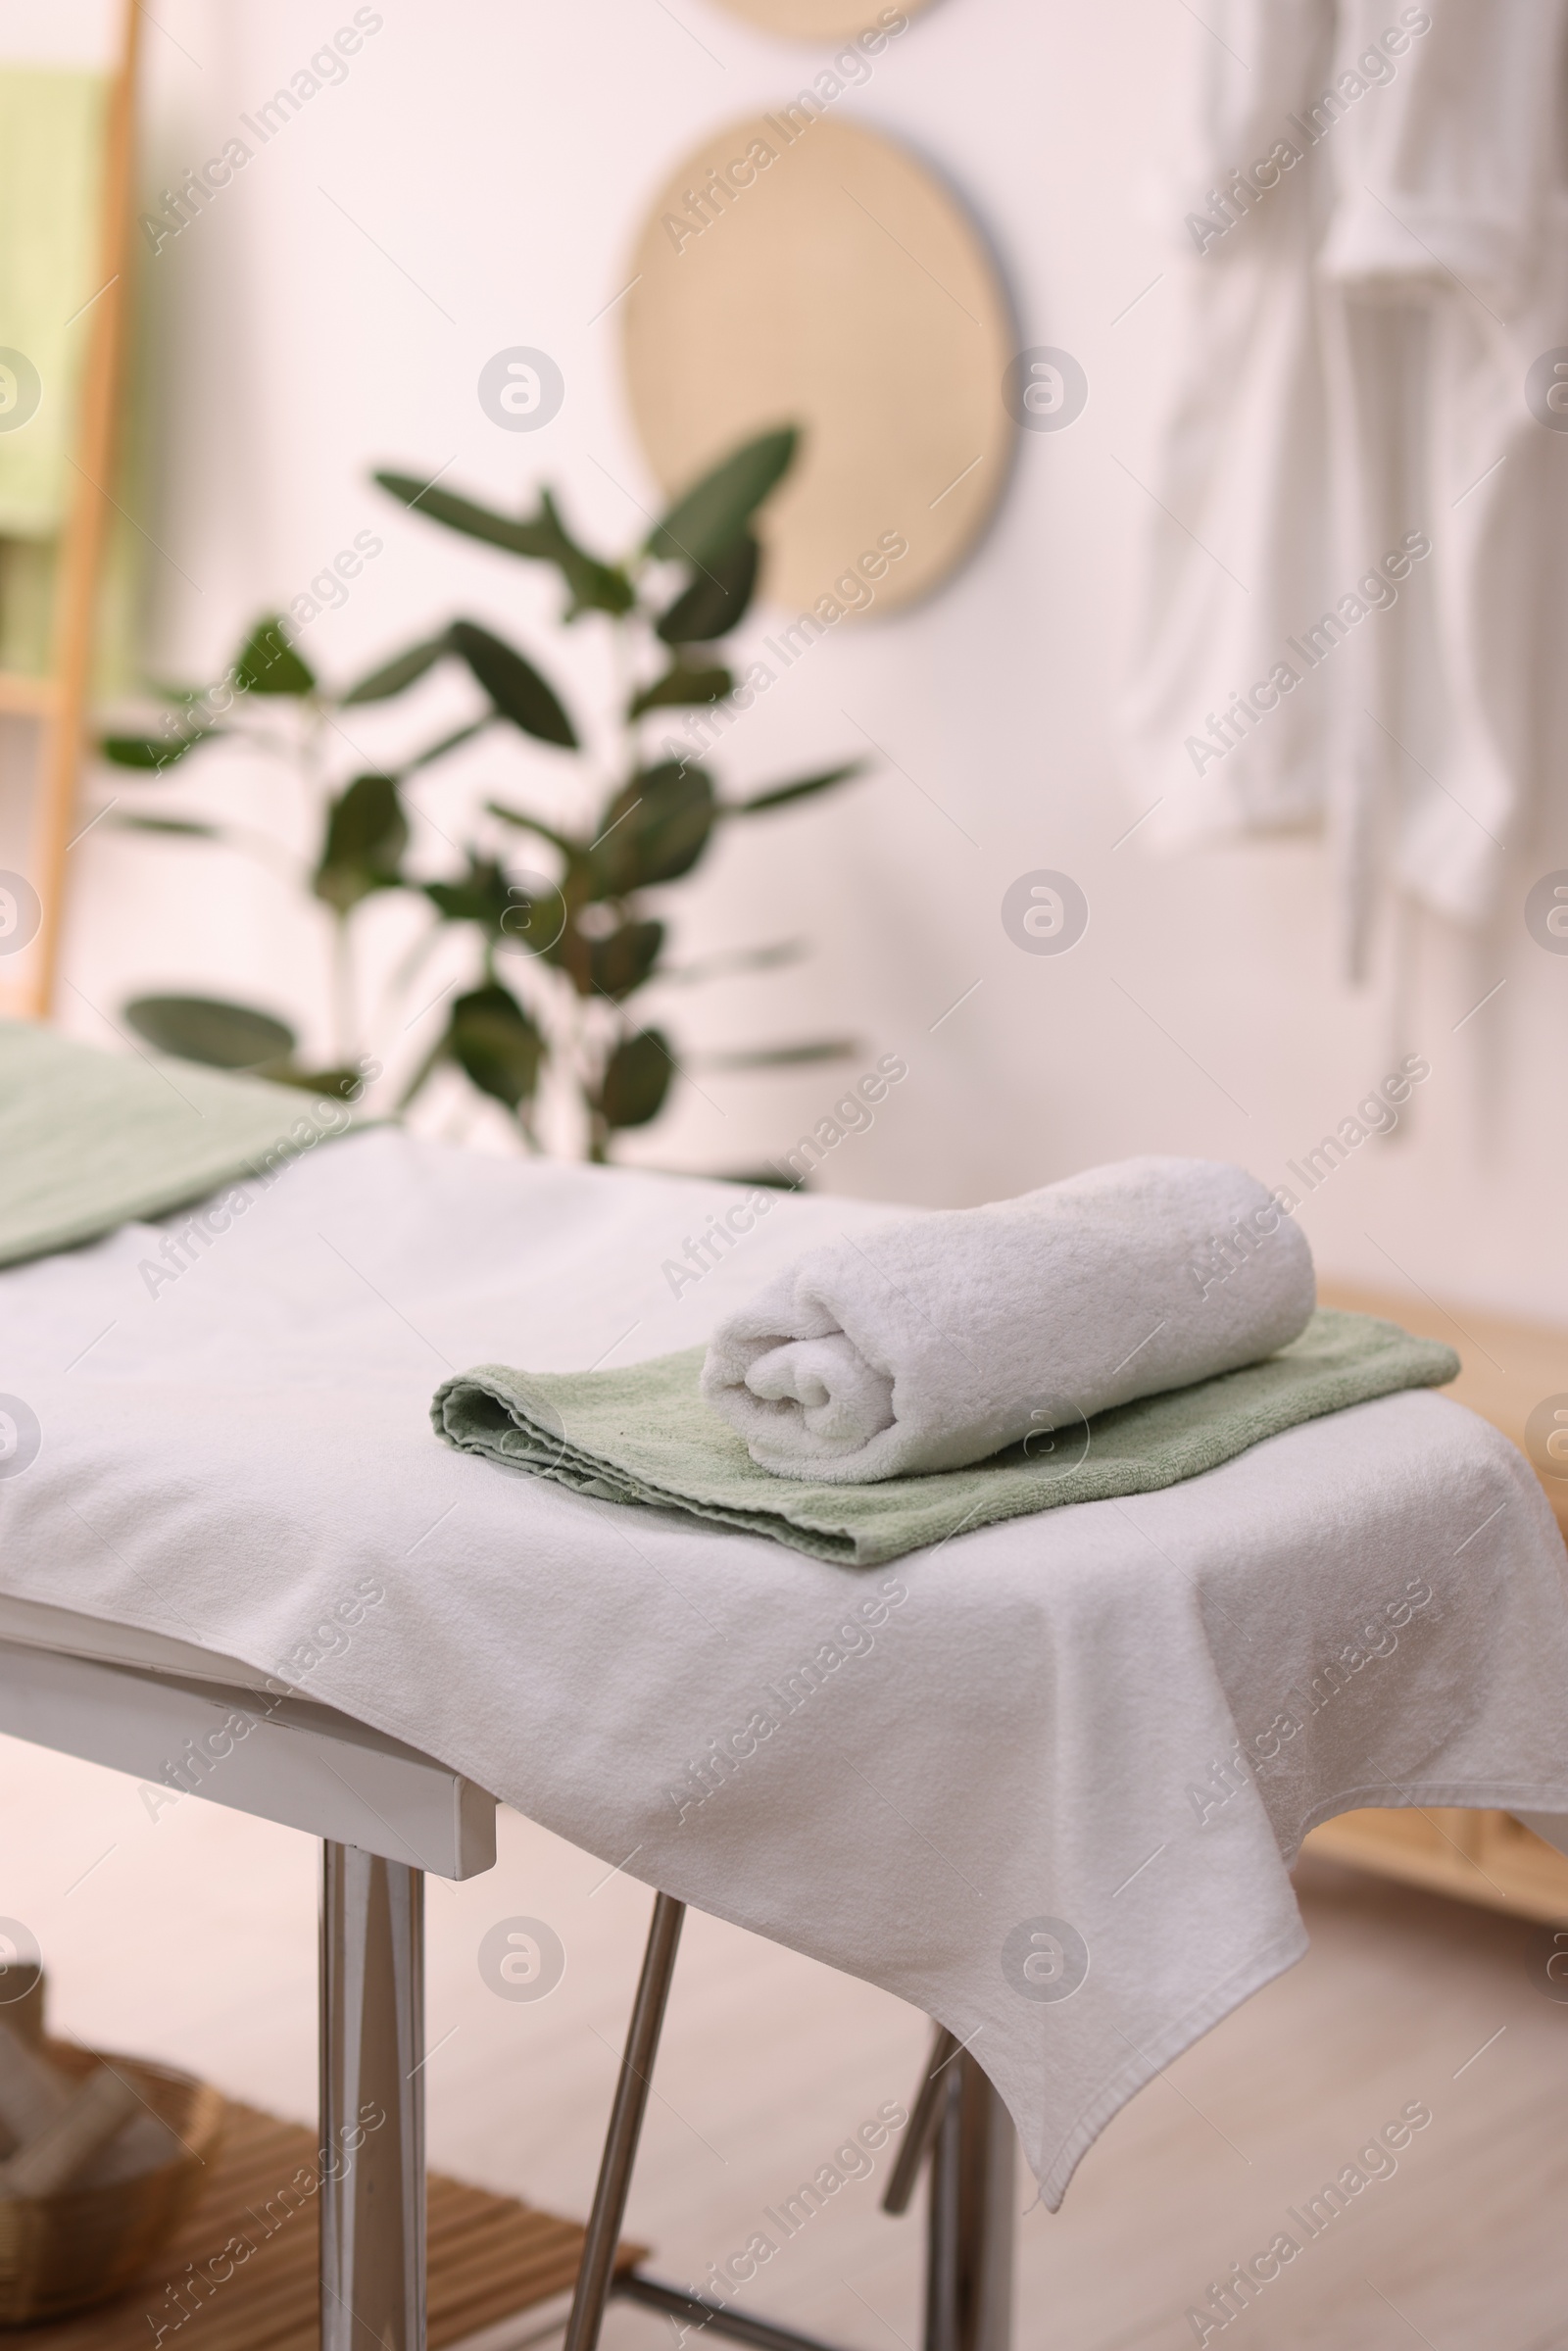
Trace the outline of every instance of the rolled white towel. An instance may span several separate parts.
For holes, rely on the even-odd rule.
[[[910,1217],[808,1251],[714,1332],[701,1375],[704,1396],[742,1436],[756,1464],[783,1477],[857,1484],[968,1465],[1032,1434],[1072,1426],[1121,1401],[1193,1383],[1268,1355],[1301,1332],[1316,1303],[1313,1265],[1305,1237],[1259,1181],[1228,1163],[1151,1155],[1091,1170],[1008,1201]]]

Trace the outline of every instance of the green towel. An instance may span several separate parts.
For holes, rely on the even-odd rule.
[[[133,1218],[159,1215],[208,1195],[223,1183],[271,1172],[320,1140],[346,1132],[353,1118],[343,1102],[321,1101],[293,1089],[151,1055],[106,1053],[66,1039],[43,1025],[0,1020],[0,1265],[97,1238]]]
[[[0,671],[39,677],[52,672],[59,540],[80,485],[74,468],[82,375],[102,281],[103,189],[110,78],[102,73],[17,65],[0,69],[0,350],[21,351],[37,371],[39,400],[31,418],[7,430],[0,411]],[[100,697],[127,694],[140,686],[147,510],[147,425],[153,405],[145,379],[156,355],[146,319],[132,305],[110,519],[98,589],[93,660],[93,688]]]
[[[107,78],[102,73],[11,66],[0,72],[0,348],[21,351],[36,371],[40,386],[37,410],[26,422],[0,432],[0,537],[46,538],[60,530],[70,501],[79,381],[90,321],[89,305],[99,286]]]
[[[57,550],[52,540],[0,539],[0,672],[40,678],[49,674],[52,657]]]
[[[591,1497],[672,1509],[784,1543],[829,1562],[871,1567],[989,1523],[1060,1505],[1149,1492],[1194,1477],[1294,1425],[1397,1390],[1445,1384],[1461,1368],[1454,1350],[1369,1316],[1319,1307],[1298,1339],[1261,1362],[1116,1407],[1048,1441],[1032,1438],[973,1467],[855,1487],[794,1481],[757,1468],[740,1438],[703,1401],[697,1383],[706,1348],[698,1347],[621,1370],[545,1375],[484,1365],[444,1383],[432,1402],[436,1434],[458,1448],[554,1480]]]

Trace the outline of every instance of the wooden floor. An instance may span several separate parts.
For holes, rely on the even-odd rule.
[[[319,2201],[309,2181],[318,2169],[318,2131],[230,2099],[199,2198],[137,2280],[125,2290],[67,2318],[7,2330],[9,2351],[146,2351],[148,2337],[182,2336],[180,2351],[313,2351],[319,2342]],[[583,2229],[570,2221],[434,2173],[428,2174],[426,2316],[429,2351],[447,2351],[507,2322],[507,2340],[529,2329],[514,2322],[570,2295],[581,2260]],[[616,2267],[632,2267],[641,2248],[623,2243]]]
[[[1211,2280],[1255,2252],[1408,2101],[1425,2101],[1434,2123],[1229,2329],[1226,2341],[1340,2351],[1545,2351],[1568,2343],[1568,2008],[1547,1995],[1549,1931],[1319,1864],[1301,1873],[1311,1955],[1174,2066],[1120,2116],[1085,2162],[1060,2217],[1030,2210],[1020,2219],[1019,2351],[1172,2351],[1197,2339],[1183,2313]],[[52,1975],[54,2030],[188,2065],[252,2102],[309,2121],[315,2096],[315,1849],[305,1837],[188,1799],[153,1818],[131,1781],[0,1739],[0,1911],[37,1934]],[[429,1884],[428,2082],[431,2166],[571,2215],[585,2211],[646,1919],[647,1891],[512,1815],[503,1815],[498,1870],[464,1886]],[[629,2223],[666,2277],[696,2281],[887,2098],[908,2096],[926,2039],[925,2023],[889,1996],[721,1925],[690,1919]],[[848,2186],[790,2242],[758,2281],[754,2305],[864,2351],[917,2347],[919,2224],[880,2216],[878,2175]],[[475,1946],[490,1924],[516,1914],[548,1919],[569,1954],[564,1981],[537,2005],[499,2000],[478,1976]],[[669,2323],[622,2306],[607,2328],[607,2351],[666,2351]]]

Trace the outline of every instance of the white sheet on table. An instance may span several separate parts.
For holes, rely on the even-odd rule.
[[[560,1834],[653,1885],[894,1990],[973,2043],[1009,2104],[1052,2205],[1098,2130],[1155,2070],[1302,1952],[1305,1938],[1283,1861],[1306,1827],[1346,1806],[1397,1799],[1568,1813],[1568,1612],[1563,1546],[1529,1465],[1494,1430],[1435,1393],[1402,1394],[1296,1430],[1167,1493],[1044,1514],[968,1534],[888,1570],[851,1571],[672,1516],[592,1502],[443,1448],[428,1430],[428,1396],[446,1370],[490,1358],[549,1369],[626,1361],[704,1338],[717,1316],[801,1248],[886,1213],[831,1200],[783,1200],[727,1260],[675,1301],[661,1268],[725,1195],[664,1178],[480,1158],[376,1131],[305,1158],[156,1298],[139,1270],[164,1236],[146,1227],[0,1276],[0,1384],[38,1413],[43,1450],[24,1474],[0,1481],[0,1586],[275,1668],[363,1578],[380,1578],[388,1596],[304,1683],[313,1693],[448,1762]],[[1088,1980],[1059,2004],[1022,1997],[1001,1965],[1008,1933],[1040,1917],[1067,1921],[1089,1944]],[[1434,1596],[1314,1715],[1289,1696],[1415,1582]],[[907,1597],[790,1713],[768,1695],[890,1582]],[[1294,1707],[1303,1727],[1201,1824],[1191,1790]],[[780,1725],[683,1820],[669,1790],[762,1710]]]

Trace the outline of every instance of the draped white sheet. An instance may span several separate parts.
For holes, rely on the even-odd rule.
[[[1175,1489],[964,1532],[887,1570],[851,1570],[670,1514],[597,1502],[445,1448],[429,1429],[429,1395],[448,1370],[485,1359],[568,1370],[689,1345],[804,1246],[869,1229],[888,1212],[830,1200],[787,1200],[678,1300],[662,1269],[733,1192],[639,1174],[480,1158],[381,1129],[304,1157],[209,1239],[165,1253],[166,1229],[145,1226],[0,1275],[0,1385],[36,1418],[42,1447],[20,1474],[0,1474],[0,1590],[243,1660],[442,1760],[612,1866],[896,1992],[969,2040],[1008,2103],[1051,2206],[1100,2129],[1158,2068],[1303,1952],[1305,1937],[1284,1864],[1307,1826],[1356,1803],[1405,1801],[1568,1813],[1568,1559],[1534,1474],[1496,1431],[1435,1392],[1397,1395],[1301,1427]]]

